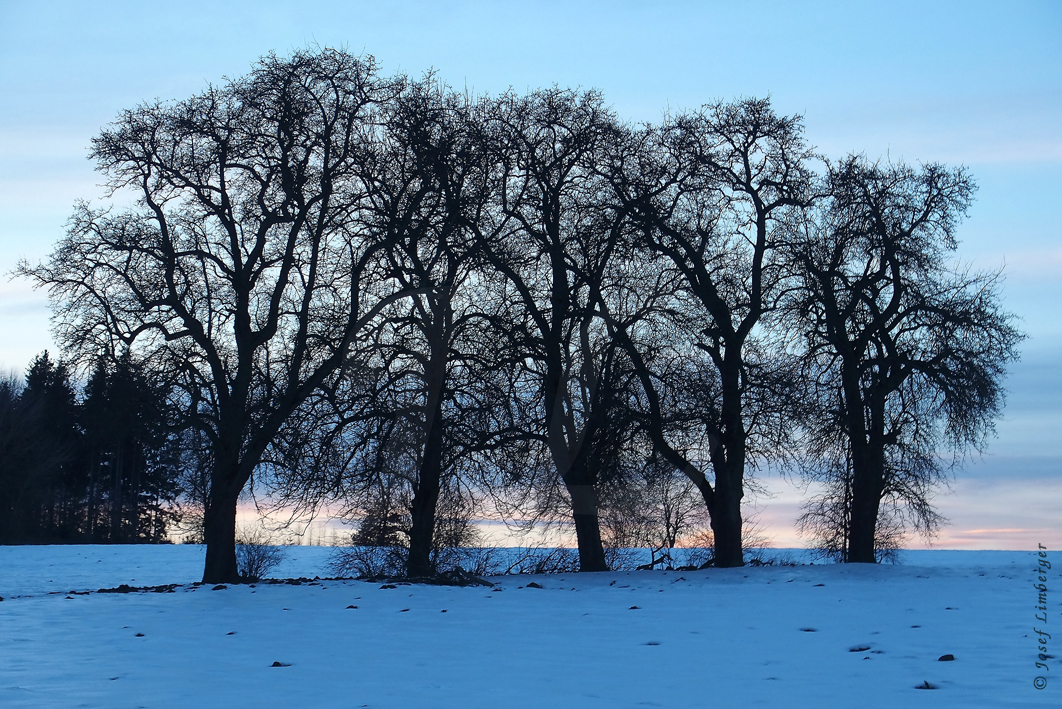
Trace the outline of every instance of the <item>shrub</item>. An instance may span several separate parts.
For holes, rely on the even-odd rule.
[[[330,575],[340,577],[351,577],[372,579],[399,576],[404,574],[408,550],[401,546],[344,546],[335,548],[327,564]]]
[[[267,536],[260,529],[250,533],[244,533],[237,540],[236,552],[238,572],[245,581],[251,582],[260,580],[283,561],[285,554],[283,547],[271,545]]]

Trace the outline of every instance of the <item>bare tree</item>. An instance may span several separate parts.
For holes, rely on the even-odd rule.
[[[621,550],[633,548],[649,549],[651,561],[638,567],[651,569],[659,564],[671,568],[676,562],[674,550],[679,545],[698,538],[707,529],[708,514],[695,484],[671,464],[659,457],[641,461],[635,475],[624,479],[619,484],[606,489],[602,519],[607,550],[617,556]]]
[[[391,278],[384,256],[395,239],[366,213],[378,189],[379,111],[396,93],[396,82],[377,77],[374,62],[334,50],[295,52],[289,60],[268,55],[247,75],[180,102],[146,104],[125,112],[93,142],[92,154],[113,192],[132,193],[138,201],[130,208],[94,209],[83,203],[72,217],[68,234],[44,265],[21,264],[20,273],[49,288],[56,315],[56,336],[69,352],[83,360],[124,342],[180,393],[184,422],[205,434],[211,445],[210,487],[204,521],[206,583],[239,581],[235,549],[235,516],[238,497],[284,423],[316,389],[340,377],[349,365],[357,338],[385,307],[410,294]]]
[[[598,168],[611,144],[622,136],[622,129],[596,92],[581,93],[553,88],[519,98],[510,94],[495,102],[488,118],[488,132],[504,182],[496,202],[508,228],[485,242],[490,266],[505,278],[508,295],[520,308],[507,326],[520,381],[526,383],[519,395],[538,407],[537,422],[528,434],[548,450],[556,483],[545,482],[548,489],[563,485],[574,522],[582,571],[607,569],[600,533],[596,484],[609,470],[608,462],[628,434],[621,423],[625,408],[621,393],[628,381],[621,352],[599,315],[599,303],[612,296],[618,262],[625,256],[618,217]]]
[[[272,459],[281,504],[312,510],[324,500],[342,501],[344,516],[372,518],[371,506],[361,503],[396,485],[402,489],[409,519],[403,532],[407,575],[421,577],[435,572],[433,559],[438,557],[435,535],[455,522],[436,515],[442,491],[448,491],[444,504],[452,509],[472,500],[468,476],[473,454],[493,445],[494,407],[501,403],[498,392],[490,394],[496,361],[490,332],[500,303],[488,285],[479,254],[481,241],[495,233],[487,206],[496,182],[476,117],[482,103],[456,94],[430,76],[405,86],[380,118],[387,125],[379,165],[380,179],[371,207],[374,219],[395,245],[386,253],[387,267],[400,287],[417,295],[386,307],[359,346],[361,366],[307,400],[305,410],[281,433],[283,454]]]
[[[732,103],[714,103],[696,112],[668,119],[661,127],[642,130],[614,160],[609,175],[617,196],[639,233],[636,241],[643,251],[666,260],[682,280],[682,294],[675,307],[674,342],[688,349],[661,357],[660,339],[649,339],[629,328],[617,327],[617,336],[623,338],[642,377],[648,425],[661,455],[695,482],[710,513],[718,566],[743,565],[741,505],[749,462],[782,449],[773,438],[787,429],[780,424],[791,381],[766,340],[765,322],[784,290],[787,260],[783,228],[792,209],[806,202],[812,175],[807,164],[812,155],[803,139],[800,118],[776,116],[767,100],[746,99]],[[701,396],[695,405],[672,378],[653,367],[673,368],[675,358],[699,356],[703,355],[703,372],[695,376]],[[702,430],[700,442],[689,440],[691,427]],[[648,362],[648,353],[656,357],[657,366]],[[685,424],[667,426],[668,420]]]
[[[492,365],[481,332],[490,328],[490,313],[481,300],[479,253],[482,233],[491,234],[487,212],[493,177],[477,119],[479,104],[438,84],[429,77],[403,94],[388,122],[398,150],[393,183],[414,182],[425,195],[421,209],[408,219],[390,219],[411,226],[391,254],[395,276],[404,287],[422,291],[413,300],[392,306],[387,313],[388,335],[380,353],[388,362],[394,416],[404,417],[417,432],[416,468],[410,482],[412,492],[407,575],[424,576],[435,572],[438,542],[445,542],[445,526],[453,527],[455,516],[437,517],[440,493],[445,487],[451,490],[446,502],[451,508],[471,495],[462,493],[459,471],[477,445],[463,432],[462,420]],[[479,439],[489,438],[489,429],[475,431]],[[402,211],[400,199],[392,201],[398,210]]]
[[[999,275],[974,272],[947,262],[956,247],[955,228],[971,202],[975,186],[967,171],[931,164],[920,167],[872,164],[854,155],[830,167],[824,191],[828,197],[810,212],[793,241],[804,284],[791,308],[806,335],[810,374],[821,407],[808,432],[812,477],[826,482],[826,493],[810,503],[801,523],[827,551],[844,561],[872,563],[908,525],[928,535],[940,521],[931,504],[931,491],[943,480],[948,450],[958,462],[966,451],[982,449],[1003,406],[1002,379],[1023,335],[1012,325],[1014,317],[1000,308]]]

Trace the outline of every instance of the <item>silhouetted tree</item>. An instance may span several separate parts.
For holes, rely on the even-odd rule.
[[[177,517],[175,502],[179,489],[179,439],[169,431],[164,408],[165,393],[149,383],[140,365],[125,351],[110,367],[105,357],[99,359],[86,386],[80,417],[84,433],[82,464],[87,467],[89,481],[86,536],[89,541],[131,542],[139,541],[158,542],[167,539],[167,530]]]
[[[210,582],[239,582],[235,551],[236,500],[286,419],[319,387],[344,374],[356,338],[384,307],[407,295],[390,279],[382,255],[394,242],[364,211],[377,189],[379,106],[393,97],[396,83],[378,78],[373,60],[356,58],[340,50],[298,51],[289,59],[267,56],[247,75],[180,102],[146,104],[125,112],[93,142],[92,153],[112,190],[132,190],[140,201],[129,209],[77,208],[68,233],[44,266],[21,265],[20,272],[49,288],[56,314],[56,336],[68,351],[84,360],[124,342],[179,394],[186,425],[197,428],[210,440],[212,471],[203,528],[207,549],[203,580]]]
[[[112,373],[101,358],[85,388],[85,400],[80,403],[65,363],[55,363],[46,352],[35,358],[27,373],[25,387],[12,377],[0,383],[0,495],[4,515],[0,528],[0,541],[25,543],[58,542],[163,542],[176,515],[177,476],[176,451],[158,406],[159,392],[151,388],[127,355],[119,359]]]
[[[804,286],[791,311],[801,319],[821,413],[808,433],[809,452],[815,463],[812,477],[827,483],[826,495],[811,502],[801,522],[827,550],[844,561],[872,563],[907,522],[922,532],[931,532],[939,521],[929,499],[947,467],[946,451],[959,458],[967,449],[981,450],[1002,408],[1005,365],[1017,357],[1016,347],[1022,337],[999,302],[999,274],[976,273],[947,261],[956,248],[955,227],[970,205],[975,187],[966,171],[930,164],[920,167],[871,163],[854,155],[829,168],[824,198],[793,237]]]
[[[880,508],[902,509],[923,529],[936,523],[927,495],[941,473],[938,451],[979,449],[1003,403],[999,382],[1021,336],[1000,309],[994,277],[949,268],[943,260],[973,189],[965,173],[935,166],[882,168],[849,158],[817,184],[800,117],[777,116],[766,99],[718,102],[637,131],[617,121],[598,93],[553,89],[484,100],[456,95],[429,76],[419,83],[378,78],[374,62],[329,49],[262,59],[249,74],[184,101],[146,104],[125,112],[93,142],[92,153],[112,190],[137,196],[130,208],[78,206],[67,234],[46,264],[18,269],[51,291],[58,339],[75,363],[93,370],[80,422],[68,372],[44,355],[31,368],[25,389],[0,383],[0,509],[18,511],[0,525],[6,539],[34,533],[116,540],[158,538],[171,520],[174,470],[181,467],[192,531],[207,543],[204,582],[236,582],[236,502],[257,474],[269,473],[276,504],[314,513],[328,500],[362,521],[362,542],[407,546],[406,573],[419,577],[436,571],[440,546],[465,540],[472,501],[486,489],[502,509],[531,516],[570,507],[583,571],[607,569],[599,518],[607,507],[613,531],[660,517],[663,549],[676,545],[694,487],[710,517],[717,566],[743,565],[742,501],[756,462],[791,457],[795,433],[810,432],[808,449],[829,489],[804,518],[850,561],[873,560],[874,539],[890,527]]]
[[[10,377],[0,389],[0,456],[0,476],[2,480],[4,520],[0,525],[4,541],[10,543],[77,542],[85,521],[83,503],[86,488],[83,468],[78,465],[81,442],[76,395],[66,363],[53,361],[46,351],[34,359],[27,371],[25,385],[20,387],[16,379]]]
[[[23,386],[19,377],[6,373],[0,379],[0,540],[9,541],[15,534],[17,513],[19,509],[18,498],[18,471],[25,472],[29,467],[25,458],[27,447],[25,443],[27,424],[27,419],[20,407],[20,394]]]
[[[38,430],[44,407],[23,398],[24,385],[20,377],[10,374],[0,379],[0,543],[15,543],[33,541],[40,530],[39,515],[45,493],[42,483],[48,476],[50,469],[61,462],[63,457],[42,460],[41,453],[48,450],[47,443],[39,440]]]
[[[437,545],[434,538],[441,522],[436,513],[443,492],[447,508],[462,507],[471,499],[467,474],[471,455],[491,442],[491,427],[480,403],[491,379],[490,306],[485,300],[478,254],[482,232],[492,233],[483,216],[489,199],[492,174],[475,115],[480,105],[429,78],[406,85],[381,114],[383,147],[378,164],[380,176],[369,216],[395,245],[386,254],[389,269],[399,286],[417,295],[386,307],[359,344],[359,367],[309,399],[302,413],[290,419],[276,448],[290,457],[273,457],[281,501],[311,512],[324,500],[346,502],[343,515],[370,522],[381,517],[375,509],[385,490],[400,489],[408,504],[409,525],[405,528],[406,572],[412,577],[432,574]]]
[[[393,169],[390,185],[415,185],[420,198],[410,214],[404,193],[389,194],[384,209],[404,216],[385,216],[390,223],[409,225],[389,255],[397,279],[404,288],[420,290],[419,295],[391,307],[385,314],[387,335],[378,343],[389,374],[383,413],[403,418],[415,432],[414,475],[408,480],[412,489],[407,575],[424,576],[434,573],[438,501],[444,486],[451,489],[451,504],[459,498],[458,470],[469,454],[469,440],[460,438],[461,399],[473,399],[476,380],[460,374],[458,369],[484,371],[491,366],[475,344],[483,342],[476,330],[489,328],[489,316],[478,301],[476,285],[479,239],[466,225],[474,221],[480,224],[490,195],[490,171],[475,119],[476,104],[433,82],[430,77],[402,94],[387,124],[395,152],[390,163]]]
[[[598,304],[609,295],[616,273],[615,261],[624,255],[615,215],[598,168],[611,143],[618,139],[622,131],[614,116],[606,109],[599,94],[552,89],[517,97],[509,94],[493,103],[488,118],[488,132],[503,181],[496,203],[508,229],[486,242],[490,267],[505,277],[508,297],[519,304],[519,312],[507,326],[507,334],[529,389],[523,395],[535,400],[540,412],[531,436],[539,438],[549,452],[555,473],[562,483],[570,500],[582,571],[599,571],[607,568],[600,532],[596,485],[607,457],[603,450],[618,444],[616,390],[622,377],[618,350],[598,314]]]
[[[791,381],[765,341],[764,323],[784,290],[787,260],[783,228],[793,209],[808,201],[812,174],[807,164],[812,155],[805,143],[800,118],[776,116],[767,100],[746,99],[732,103],[715,103],[636,134],[630,146],[616,156],[609,175],[617,196],[638,231],[636,242],[643,251],[666,259],[682,280],[683,295],[673,310],[681,314],[673,330],[678,344],[691,348],[677,356],[701,358],[703,365],[696,401],[687,395],[690,391],[651,367],[645,353],[659,351],[658,343],[620,327],[643,382],[647,420],[659,453],[696,484],[710,513],[718,566],[743,565],[741,504],[750,456],[770,455],[781,448],[769,444],[787,429],[780,422]],[[690,424],[702,429],[700,442],[689,440]],[[669,367],[675,355],[656,358],[659,366]],[[685,420],[684,426],[669,427],[666,422]]]

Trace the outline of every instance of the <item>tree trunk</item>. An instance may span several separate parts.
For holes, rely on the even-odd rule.
[[[210,503],[205,512],[204,525],[204,539],[207,546],[203,582],[215,584],[224,583],[237,583],[241,581],[236,560],[235,545],[236,512],[238,496],[242,485],[238,487],[220,480],[211,485]]]
[[[884,426],[884,400],[873,391],[864,392],[859,381],[859,369],[856,363],[845,363],[842,372],[845,411],[852,457],[852,497],[848,531],[848,546],[844,561],[852,563],[876,563],[876,528],[882,490],[884,471],[884,446],[880,441]]]
[[[127,536],[129,541],[135,543],[139,540],[139,523],[141,483],[141,467],[143,463],[143,452],[141,444],[137,441],[132,446],[132,465],[130,489],[128,493],[129,503]]]
[[[112,454],[112,482],[110,518],[110,543],[117,543],[121,541],[121,520],[123,487],[122,482],[124,463],[122,445],[118,442]]]
[[[406,570],[407,576],[414,577],[432,576],[436,571],[431,559],[434,539],[436,507],[440,489],[437,477],[433,482],[422,477],[411,505],[412,521],[410,532],[410,544]]]
[[[431,558],[436,522],[436,511],[441,485],[443,442],[443,428],[441,424],[441,401],[436,407],[435,415],[428,434],[423,458],[419,473],[419,478],[411,508],[412,523],[411,527],[409,555],[407,561],[407,575],[412,577],[433,575],[435,571]]]
[[[716,447],[711,456],[716,479],[715,490],[709,510],[715,545],[715,566],[727,568],[744,566],[743,551],[741,503],[743,496],[743,484],[747,435],[743,419],[740,360],[735,353],[740,351],[740,347],[727,348],[727,356],[720,369],[723,393],[720,416],[722,424],[720,447]]]
[[[445,303],[435,300],[432,309],[432,322],[426,333],[430,343],[430,357],[425,370],[424,384],[426,393],[425,410],[425,443],[417,482],[411,508],[410,546],[406,570],[408,576],[430,576],[436,572],[431,557],[435,533],[437,501],[440,493],[445,441],[443,414],[443,395],[446,376],[448,354],[446,333],[448,320]]]
[[[600,532],[599,518],[597,514],[572,514],[576,530],[581,572],[609,571],[605,557]]]
[[[849,526],[849,544],[845,561],[853,563],[876,563],[876,525],[879,512],[883,479],[883,469],[884,457],[883,452],[873,450],[870,445],[853,445],[852,505]]]
[[[100,454],[98,447],[91,458],[89,466],[89,499],[87,521],[87,540],[90,544],[95,542],[95,533],[97,510],[97,481],[99,474],[99,470],[101,466]]]
[[[709,508],[711,528],[713,532],[715,549],[715,566],[726,568],[744,566],[743,556],[741,502],[743,494],[741,476],[743,465],[739,467],[729,461],[720,476],[720,470],[716,470],[716,483],[713,503]]]
[[[608,567],[605,557],[600,531],[597,499],[593,486],[589,484],[574,484],[566,482],[566,486],[572,501],[574,526],[576,531],[581,572],[607,571]]]

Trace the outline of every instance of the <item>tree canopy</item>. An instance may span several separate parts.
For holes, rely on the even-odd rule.
[[[408,540],[407,573],[430,573],[441,509],[466,513],[482,497],[531,517],[567,510],[584,571],[608,568],[600,521],[663,511],[666,545],[674,545],[695,498],[711,522],[717,566],[744,564],[742,502],[756,465],[768,461],[800,465],[834,485],[815,529],[832,536],[840,523],[846,560],[872,561],[881,501],[907,500],[924,530],[934,521],[927,495],[941,448],[978,448],[1002,409],[1002,379],[1021,339],[991,277],[955,268],[946,261],[974,188],[965,170],[822,160],[805,141],[801,117],[779,115],[765,98],[718,101],[647,126],[631,126],[608,109],[600,92],[553,89],[477,97],[455,93],[435,78],[381,77],[372,58],[317,48],[261,59],[250,72],[182,101],[146,103],[124,112],[93,141],[92,154],[112,191],[112,206],[79,205],[49,261],[18,271],[51,291],[57,340],[78,367],[108,357],[121,365],[93,376],[84,406],[99,407],[98,392],[148,380],[171,431],[184,431],[199,443],[207,582],[238,581],[234,544],[237,501],[256,473],[282,500],[314,511],[323,500],[345,500],[345,509],[368,520],[360,538]],[[117,432],[96,423],[118,468],[129,461]],[[156,405],[129,394],[113,421]]]

